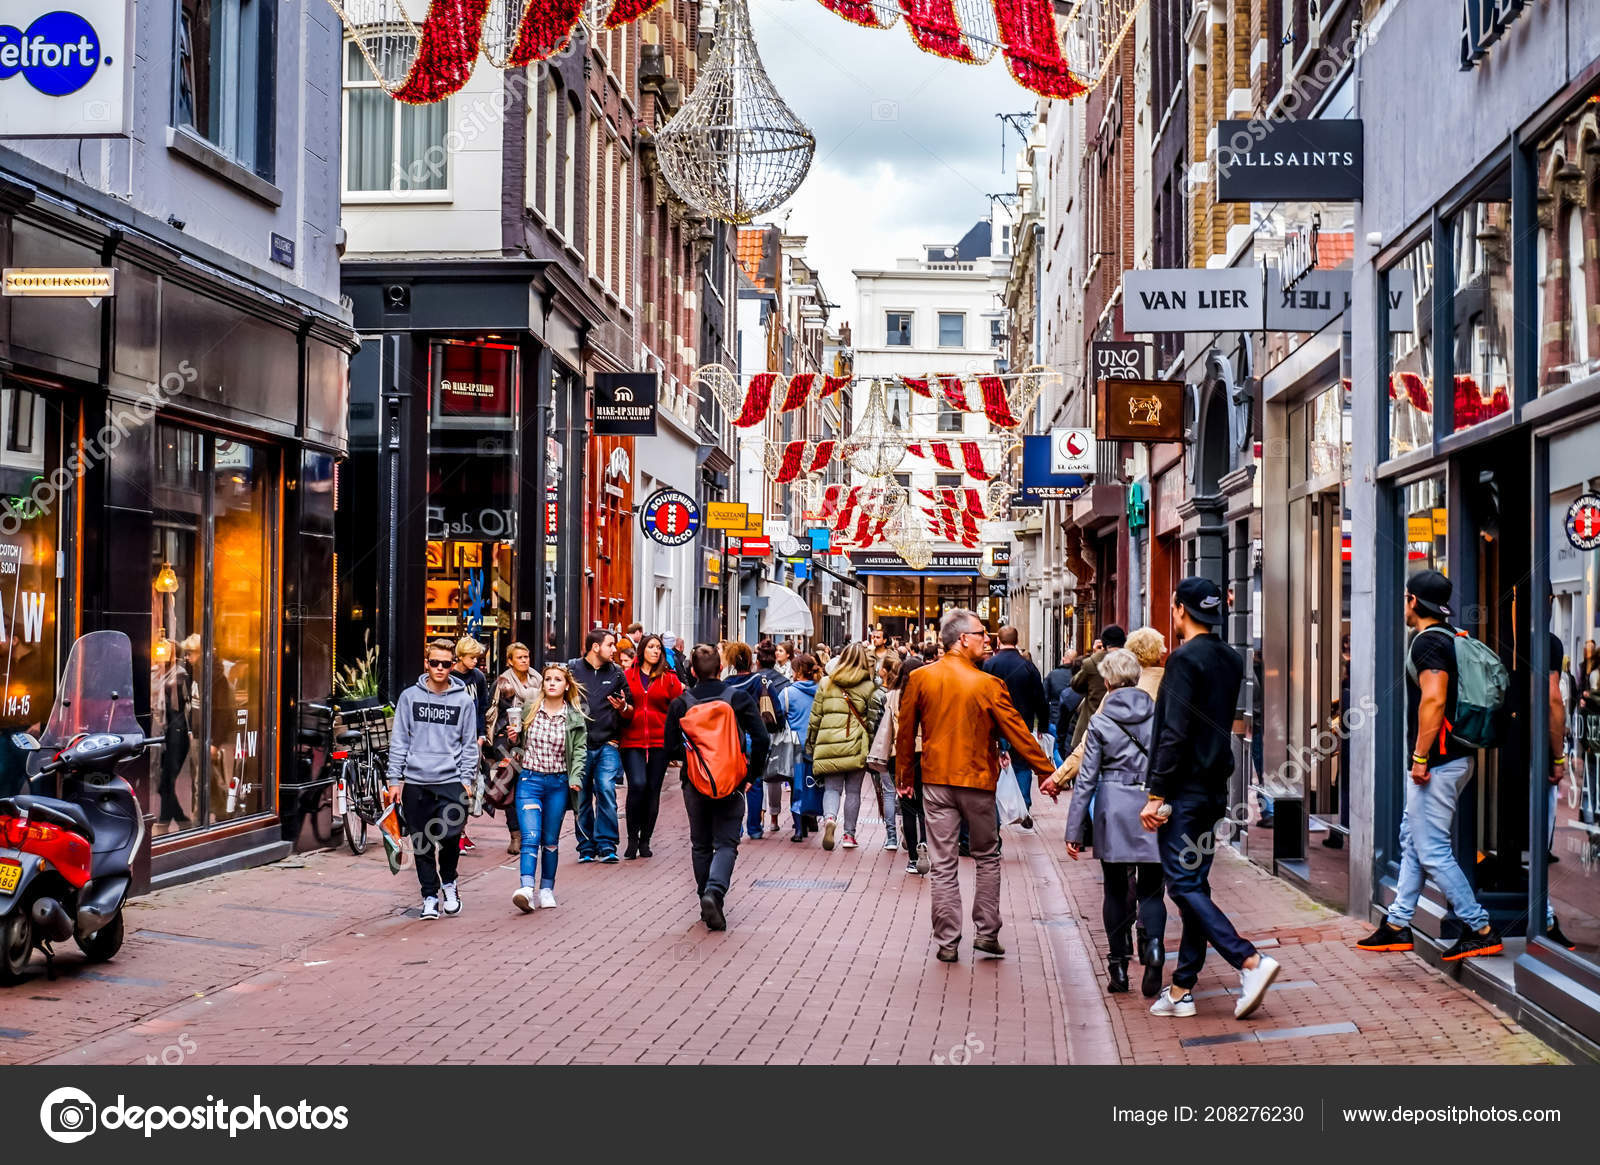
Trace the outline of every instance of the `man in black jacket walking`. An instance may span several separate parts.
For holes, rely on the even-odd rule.
[[[1000,627],[997,636],[999,648],[982,666],[982,670],[1003,680],[1013,704],[1024,723],[1032,733],[1048,730],[1049,724],[1045,687],[1037,667],[1020,652],[1018,631],[1014,625]],[[1012,765],[1026,805],[1031,809],[1032,771],[1022,766]],[[1009,756],[1011,751],[1008,743],[1002,740],[1000,744],[1001,751]],[[1031,820],[1024,818],[1023,826],[1031,829]]]
[[[748,783],[724,797],[714,799],[702,793],[689,779],[685,768],[682,777],[683,795],[689,823],[693,866],[702,919],[710,930],[726,930],[724,904],[735,864],[745,806],[745,791]],[[748,779],[758,781],[763,776],[771,739],[759,713],[755,699],[745,691],[732,688],[719,679],[723,660],[715,647],[699,643],[689,656],[694,683],[688,692],[695,702],[725,699],[734,709],[738,727],[749,741]],[[684,762],[686,748],[681,722],[689,703],[680,695],[669,704],[664,729],[664,746],[669,764]]]
[[[1184,642],[1169,658],[1156,701],[1147,804],[1140,817],[1145,829],[1158,832],[1166,888],[1182,917],[1182,938],[1170,989],[1159,996],[1151,1009],[1153,1015],[1183,1017],[1196,1014],[1192,991],[1203,965],[1208,941],[1240,974],[1241,991],[1234,1015],[1242,1020],[1256,1010],[1279,970],[1279,964],[1242,938],[1211,898],[1208,877],[1216,845],[1214,827],[1227,813],[1228,784],[1234,768],[1231,730],[1244,673],[1239,654],[1213,633],[1225,614],[1221,592],[1212,580],[1190,576],[1178,584],[1172,604],[1172,629]]]
[[[588,718],[588,746],[583,783],[576,801],[576,836],[580,862],[616,863],[619,828],[615,781],[622,768],[617,742],[621,729],[620,718],[627,707],[629,691],[623,670],[613,661],[617,650],[615,632],[597,628],[587,632],[584,656],[568,664],[573,677],[583,691]]]

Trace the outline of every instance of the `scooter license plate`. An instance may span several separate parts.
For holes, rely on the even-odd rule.
[[[0,861],[0,893],[9,894],[15,891],[19,883],[22,871],[22,867],[20,863],[9,861]]]

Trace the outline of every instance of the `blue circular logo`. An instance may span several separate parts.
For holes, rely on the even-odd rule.
[[[48,96],[63,96],[77,91],[89,82],[101,64],[99,39],[94,29],[80,14],[56,10],[40,16],[24,32],[13,26],[0,25],[0,81],[20,73],[33,88]]]

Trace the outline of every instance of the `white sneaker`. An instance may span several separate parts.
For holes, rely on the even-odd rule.
[[[552,889],[547,887],[539,889],[539,907],[547,909],[557,907],[557,901]]]
[[[1193,1017],[1197,1012],[1192,994],[1186,991],[1179,999],[1173,1000],[1169,991],[1163,990],[1149,1010],[1152,1015],[1163,1017]]]
[[[883,848],[886,851],[897,851],[899,847],[898,839],[892,838],[886,838]]]
[[[442,910],[445,915],[452,916],[459,914],[461,909],[461,903],[456,882],[444,884],[441,888],[442,898]]]
[[[425,920],[435,920],[440,917],[439,902],[436,897],[425,897],[422,903],[421,918]]]
[[[1241,996],[1235,1007],[1234,1014],[1237,1019],[1246,1018],[1256,1010],[1263,1000],[1266,992],[1281,970],[1280,964],[1270,956],[1262,955],[1255,969],[1241,969],[1240,978]]]
[[[512,896],[512,900],[515,906],[524,913],[530,913],[537,909],[537,896],[535,887],[523,886],[517,889]]]

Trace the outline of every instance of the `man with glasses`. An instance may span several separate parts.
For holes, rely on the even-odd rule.
[[[452,672],[455,662],[454,646],[446,638],[429,641],[425,657],[426,669],[416,684],[404,689],[396,703],[388,761],[386,802],[399,801],[411,840],[422,898],[422,919],[439,919],[442,895],[445,915],[457,915],[462,907],[457,886],[459,841],[467,816],[465,797],[471,789],[477,762],[477,710],[470,690]]]
[[[1054,769],[1011,702],[1004,682],[980,669],[989,643],[983,624],[972,610],[954,609],[945,615],[939,628],[944,654],[937,662],[913,671],[901,693],[896,738],[896,778],[899,795],[911,797],[918,733],[922,739],[920,781],[931,866],[933,930],[940,962],[958,961],[962,908],[958,878],[958,834],[965,825],[977,870],[972,916],[975,927],[974,951],[1001,956],[999,827],[994,795],[999,775],[997,737],[1009,741],[1015,764],[1024,764],[1045,780]]]

